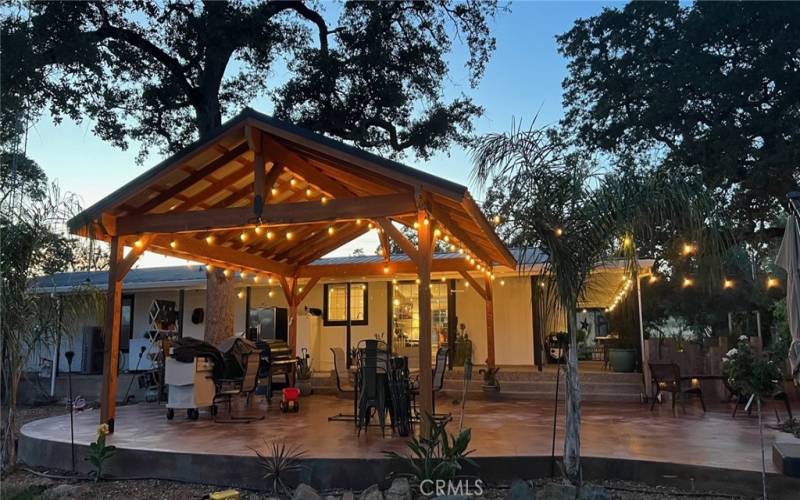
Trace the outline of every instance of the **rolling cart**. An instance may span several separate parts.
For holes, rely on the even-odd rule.
[[[175,409],[186,409],[188,418],[195,421],[199,416],[199,408],[208,407],[213,414],[215,410],[213,404],[215,393],[215,385],[212,377],[214,365],[213,361],[205,357],[197,357],[191,362],[181,362],[170,356],[166,358],[165,369],[165,381],[168,386],[167,419],[172,420]]]

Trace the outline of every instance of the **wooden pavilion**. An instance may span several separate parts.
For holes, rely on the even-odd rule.
[[[111,244],[105,324],[104,380],[101,396],[101,421],[113,428],[119,352],[119,336],[123,278],[145,251],[192,260],[223,270],[228,277],[234,271],[278,279],[289,305],[289,344],[295,349],[298,306],[320,278],[351,275],[371,276],[410,273],[418,274],[420,321],[420,366],[431,366],[431,272],[459,272],[486,301],[488,363],[494,365],[493,301],[492,284],[494,267],[516,268],[515,260],[464,186],[380,157],[247,108],[206,139],[193,144],[144,173],[70,220],[70,231]],[[382,247],[383,263],[337,265],[311,265],[321,257],[371,230],[377,231]],[[421,411],[432,412],[432,371],[421,370]],[[432,260],[436,240],[442,240],[464,257]],[[390,238],[409,258],[393,261],[389,248]],[[407,239],[397,226],[413,227],[419,236],[417,245]]]

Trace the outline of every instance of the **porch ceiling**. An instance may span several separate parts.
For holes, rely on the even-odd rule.
[[[476,260],[475,266],[516,268],[516,260],[495,233],[465,187],[363,151],[252,110],[248,108],[222,126],[212,137],[194,144],[161,163],[75,217],[68,223],[72,232],[108,242],[114,234],[127,246],[139,245],[153,252],[251,272],[307,277],[340,274],[345,270],[309,264],[361,235],[393,223],[412,227],[421,208],[427,213],[433,226]],[[403,272],[414,262],[401,260],[346,271],[358,274],[384,274],[388,265],[392,272]],[[447,261],[455,270],[470,269],[469,259]],[[264,202],[259,214],[257,196]]]

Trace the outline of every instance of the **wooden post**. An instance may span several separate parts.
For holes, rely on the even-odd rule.
[[[419,261],[418,265],[419,287],[418,293],[419,299],[419,314],[420,318],[419,329],[420,390],[420,399],[419,404],[422,414],[433,414],[432,373],[432,342],[431,338],[432,332],[430,274],[432,263],[432,244],[430,223],[424,210],[419,210],[417,218],[418,224],[418,247]],[[430,435],[430,427],[424,418],[422,425],[422,436]]]
[[[100,401],[101,405],[101,423],[108,424],[109,432],[114,432],[116,393],[118,375],[119,335],[121,324],[122,278],[119,271],[123,258],[123,247],[117,236],[112,236],[110,251],[110,259],[104,327],[104,354],[103,377]]]
[[[493,367],[495,366],[495,350],[494,327],[493,300],[493,289],[491,277],[484,273],[484,285],[486,321],[487,347],[487,362],[488,366]]]

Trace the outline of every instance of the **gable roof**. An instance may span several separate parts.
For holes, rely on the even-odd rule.
[[[249,270],[291,274],[371,229],[364,221],[386,220],[411,227],[416,219],[417,206],[423,206],[442,233],[487,266],[516,267],[515,259],[493,230],[466,187],[247,108],[207,137],[171,156],[69,220],[70,231],[107,241],[117,233],[128,246],[145,234],[153,234],[148,250],[168,255]],[[263,220],[253,212],[258,155],[263,155],[266,193],[262,215],[267,220],[262,230],[274,238],[265,238],[256,228]],[[210,235],[216,241],[212,248],[203,241]],[[333,215],[324,221],[327,210]],[[238,222],[230,224],[232,215]],[[320,209],[320,203],[330,208]]]

